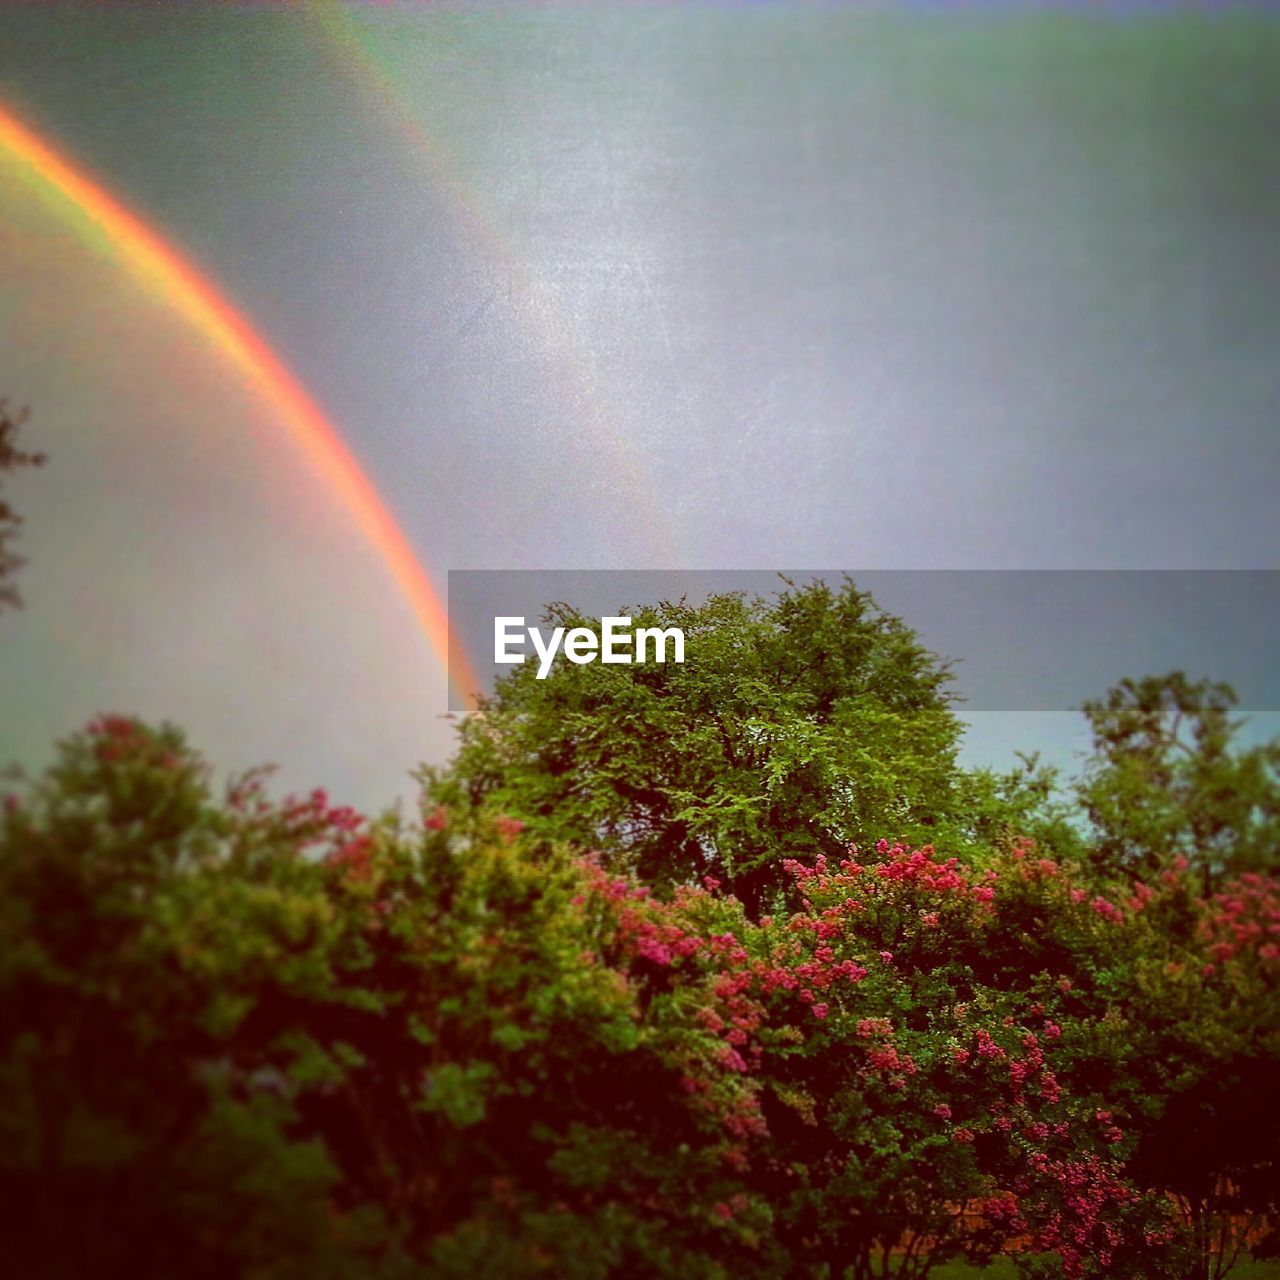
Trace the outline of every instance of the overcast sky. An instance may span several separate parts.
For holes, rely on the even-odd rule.
[[[0,8],[0,98],[192,257],[252,321],[339,427],[442,590],[447,568],[1276,568],[1280,537],[1280,18],[1261,7],[1089,5],[519,7],[313,10]],[[408,792],[406,769],[448,751],[442,672],[384,567],[244,377],[0,154],[0,394],[33,407],[30,435],[53,462],[13,488],[27,519],[26,612],[0,618],[0,756],[29,758],[103,706],[178,719],[223,767],[279,759],[289,779],[371,805]],[[994,755],[1032,726],[1005,719],[983,730]]]

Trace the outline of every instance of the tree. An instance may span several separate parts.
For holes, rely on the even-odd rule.
[[[24,562],[12,549],[12,544],[22,524],[22,519],[0,493],[0,613],[7,607],[18,607],[22,602],[12,579]],[[18,433],[28,416],[27,410],[10,411],[6,400],[0,398],[0,480],[25,468],[42,466],[46,460],[43,454],[23,451],[17,444]]]
[[[1280,1079],[1280,876],[1244,872],[1211,897],[1198,900],[1196,939],[1203,961],[1193,969],[1200,1006],[1192,1019],[1164,998],[1146,1002],[1142,1017],[1149,1023],[1183,1028],[1166,1038],[1158,1050],[1166,1065],[1180,1068],[1167,1088],[1153,1091],[1162,1102],[1135,1152],[1134,1167],[1139,1177],[1173,1194],[1191,1236],[1196,1264],[1190,1280],[1218,1280],[1228,1273],[1246,1245],[1255,1258],[1280,1255],[1280,1108],[1275,1105]],[[1177,885],[1175,873],[1161,878]]]
[[[850,841],[880,838],[965,840],[974,818],[989,819],[1001,788],[991,784],[977,807],[955,759],[962,726],[953,712],[947,663],[924,648],[910,629],[847,580],[836,589],[822,582],[787,587],[772,601],[726,593],[695,606],[683,601],[632,611],[636,626],[681,627],[687,640],[684,664],[576,665],[561,661],[540,681],[530,663],[514,669],[477,714],[460,724],[460,748],[448,768],[423,771],[429,794],[452,807],[488,803],[525,820],[534,835],[601,850],[610,864],[632,869],[647,883],[668,887],[707,875],[721,879],[755,915],[787,881],[781,870],[784,858],[838,857]],[[554,625],[600,627],[566,605],[554,605],[546,617]]]
[[[1280,1234],[1280,1112],[1273,1099],[1280,1084],[1280,1050],[1252,1042],[1196,1076],[1192,1084],[1170,1097],[1157,1125],[1153,1125],[1135,1155],[1134,1171],[1151,1185],[1167,1187],[1175,1199],[1192,1240],[1196,1268],[1188,1280],[1219,1280],[1228,1274],[1247,1246],[1255,1258],[1276,1255]]]
[[[298,1113],[279,1076],[254,1078],[229,1041],[244,1006],[243,981],[254,965],[273,960],[283,975],[314,971],[325,959],[316,903],[291,867],[307,837],[321,833],[308,813],[290,818],[274,808],[238,815],[210,795],[208,769],[172,728],[153,730],[121,717],[105,717],[62,745],[48,776],[7,797],[0,818],[0,1187],[5,1205],[0,1244],[16,1269],[53,1278],[100,1275],[219,1277],[252,1274],[340,1278],[373,1275],[361,1266],[369,1225],[358,1215],[336,1215],[330,1202],[339,1174],[327,1151],[317,1143],[291,1140]],[[203,903],[226,900],[234,885],[240,894],[223,927],[239,930],[240,950],[212,948],[197,930]],[[275,883],[254,885],[256,867],[276,865]],[[313,943],[299,955],[296,944],[310,929]]]
[[[215,797],[206,766],[175,731],[111,715],[61,745],[55,766],[0,808],[0,1249],[20,1271],[40,1276],[349,1277],[665,1276],[677,1280],[777,1275],[766,1204],[745,1195],[726,1162],[755,1114],[755,1085],[726,1060],[722,1039],[698,1017],[724,1004],[716,989],[731,962],[644,891],[564,852],[525,850],[512,820],[466,824],[437,814],[410,830],[330,805],[324,793],[273,803],[253,777]],[[740,907],[704,897],[694,906],[702,934],[717,934]],[[677,938],[691,941],[678,986],[652,957]]]
[[[828,1275],[864,1280],[891,1274],[922,1280],[936,1265],[962,1253],[977,1262],[1001,1251],[1058,1254],[1054,1276],[1154,1277],[1178,1274],[1178,1241],[1167,1203],[1132,1183],[1124,1167],[1127,1136],[1110,1123],[1109,1097],[1076,1068],[1081,1044],[1092,1036],[1088,1018],[1066,1017],[1053,1003],[1057,981],[1100,947],[1109,956],[1128,911],[1102,916],[1067,870],[1023,841],[995,851],[980,871],[927,848],[914,850],[880,841],[874,851],[851,851],[838,865],[788,863],[802,893],[803,909],[783,921],[763,921],[745,945],[762,953],[753,971],[770,1015],[760,1032],[769,1142],[760,1176],[791,1256],[828,1260]],[[1045,932],[1061,945],[1044,947]]]
[[[1061,1030],[1059,1078],[1070,1093],[1093,1102],[1134,1183],[1158,1193],[1178,1207],[1186,1250],[1182,1280],[1218,1280],[1229,1272],[1246,1242],[1255,1257],[1274,1254],[1280,1237],[1280,1114],[1272,1101],[1280,1087],[1280,877],[1246,872],[1206,897],[1198,870],[1182,862],[1146,879],[1129,870],[1108,879],[1087,863],[1071,866],[1040,857],[1028,846],[1012,869],[999,877],[990,929],[972,953],[982,982],[1000,991],[1025,990]]]
[[[1093,731],[1094,754],[1077,789],[1097,834],[1092,856],[1106,870],[1156,871],[1184,859],[1200,873],[1206,894],[1221,878],[1241,871],[1275,866],[1280,847],[1280,740],[1242,749],[1234,741],[1242,721],[1231,718],[1237,695],[1229,685],[1203,680],[1194,683],[1179,671],[1165,675],[1123,680],[1102,699],[1084,704]]]

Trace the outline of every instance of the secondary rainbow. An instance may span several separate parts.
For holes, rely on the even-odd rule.
[[[657,567],[681,564],[686,558],[663,503],[619,411],[603,397],[598,377],[573,336],[573,325],[538,281],[524,255],[511,242],[439,132],[432,130],[414,107],[400,80],[350,9],[336,0],[304,0],[303,9],[332,56],[332,66],[359,92],[374,118],[384,120],[418,161],[425,188],[453,214],[455,224],[483,259],[500,265],[508,305],[537,342],[546,360],[551,386],[567,420],[572,416],[584,431],[591,458],[604,461],[612,501],[628,508],[636,525],[646,531]]]
[[[446,610],[427,573],[377,491],[324,413],[244,315],[178,250],[0,103],[0,148],[101,232],[121,257],[249,379],[287,427],[302,450],[345,505],[398,584],[460,697],[473,704],[479,685],[460,642],[451,633]]]

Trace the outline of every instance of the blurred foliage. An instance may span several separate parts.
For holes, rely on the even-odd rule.
[[[1237,695],[1229,685],[1203,680],[1194,683],[1179,671],[1164,676],[1122,681],[1103,699],[1084,705],[1092,729],[1094,754],[1078,792],[1097,833],[1092,856],[1106,868],[1152,872],[1183,858],[1199,869],[1206,891],[1227,875],[1276,865],[1280,843],[1280,742],[1273,741],[1241,749],[1234,742],[1242,722],[1232,717]]]
[[[24,562],[12,548],[23,521],[4,496],[0,488],[0,613],[7,607],[17,607],[22,602],[13,579]],[[28,416],[26,410],[11,410],[4,399],[0,399],[0,482],[24,469],[43,465],[46,459],[42,453],[24,451],[18,444],[18,434]]]

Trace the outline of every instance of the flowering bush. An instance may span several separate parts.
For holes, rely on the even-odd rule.
[[[1092,1099],[1074,1097],[1063,1081],[1069,1064],[1061,1044],[1062,1030],[1038,1000],[984,980],[981,960],[987,938],[1001,929],[1000,886],[1005,868],[972,872],[928,849],[913,850],[881,842],[870,857],[853,852],[837,866],[791,863],[803,908],[780,925],[768,921],[758,938],[769,954],[762,972],[777,1030],[762,1067],[779,1105],[767,1111],[774,1140],[772,1194],[799,1250],[814,1246],[834,1266],[852,1266],[855,1276],[872,1273],[872,1256],[902,1252],[901,1273],[923,1275],[937,1262],[961,1252],[978,1260],[1005,1246],[1056,1252],[1066,1275],[1158,1274],[1161,1250],[1173,1239],[1164,1206],[1127,1182],[1115,1154],[1116,1129],[1098,1122]],[[1148,1237],[1138,1254],[1120,1247],[1137,1220]]]
[[[655,933],[686,949],[639,894],[567,855],[528,857],[514,821],[461,825],[435,813],[415,831],[331,805],[322,793],[274,804],[256,776],[215,801],[206,769],[175,733],[111,717],[65,745],[50,778],[7,804],[0,829],[5,1106],[6,1245],[41,1274],[174,1274],[198,1254],[211,1275],[235,1274],[270,1259],[274,1273],[388,1274],[411,1258],[440,1276],[470,1271],[499,1251],[503,1274],[746,1274],[769,1265],[768,1209],[733,1177],[734,1155],[755,1121],[752,1093],[701,1009],[716,1006],[719,953],[714,943],[672,984]]]

